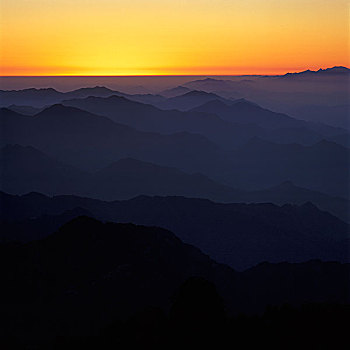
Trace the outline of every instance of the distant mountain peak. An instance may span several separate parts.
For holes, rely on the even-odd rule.
[[[34,116],[37,116],[49,113],[61,113],[73,110],[76,110],[76,108],[72,107],[67,107],[60,103],[56,104],[54,104],[46,108]]]
[[[213,81],[220,81],[218,79],[210,78],[206,78],[201,81],[204,81],[208,82]]]
[[[64,116],[92,116],[97,117],[97,116],[87,111],[80,109],[76,107],[67,106],[62,104],[55,104],[53,105],[48,107],[43,110],[35,115],[34,114],[34,118],[38,118],[55,117],[53,118]]]
[[[323,69],[320,68],[317,72],[324,72],[341,73],[350,73],[350,69],[344,66],[334,66],[334,67]]]
[[[209,93],[204,91],[198,90],[194,90],[189,92],[188,92],[183,95],[180,96],[183,97],[188,97],[205,96],[217,96],[217,95],[213,93]]]
[[[327,68],[323,69],[321,68],[316,71],[308,69],[304,71],[291,73],[287,73],[281,77],[289,77],[304,76],[311,75],[309,76],[328,75],[341,75],[346,74],[344,75],[350,74],[350,69],[346,67],[342,66],[333,66],[335,67]]]
[[[74,90],[74,92],[79,91],[93,91],[91,90],[96,91],[108,92],[112,92],[114,91],[104,86],[95,86],[93,87],[87,87],[81,88],[77,90]]]
[[[21,196],[21,198],[28,199],[26,198],[30,198],[32,200],[47,199],[52,198],[39,192],[31,191],[33,192],[29,192]]]

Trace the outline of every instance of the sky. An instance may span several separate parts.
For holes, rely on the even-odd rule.
[[[0,0],[0,75],[6,76],[79,75],[224,75],[247,74],[279,74],[309,69],[318,69],[338,65],[349,66],[349,32],[350,0],[344,0]]]

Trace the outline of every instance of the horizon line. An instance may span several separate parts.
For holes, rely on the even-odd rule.
[[[81,75],[65,74],[43,75],[0,75],[0,78],[29,78],[46,77],[50,78],[59,77],[77,77],[75,78],[84,77],[200,77],[204,76],[213,77],[230,77],[237,76],[235,77],[244,76],[258,76],[265,77],[283,76],[287,74],[291,74],[305,72],[309,71],[312,72],[316,72],[320,70],[325,70],[335,68],[343,68],[350,69],[346,66],[337,65],[329,67],[316,69],[314,70],[308,69],[293,71],[287,71],[283,73],[273,73],[261,74],[255,73],[233,74],[180,74],[131,74],[107,75]]]
[[[0,78],[16,78],[23,77],[21,78],[30,77],[185,77],[206,76],[276,76],[285,75],[283,74],[180,74],[178,75],[174,74],[170,75],[162,74],[146,74],[144,75],[0,75]]]

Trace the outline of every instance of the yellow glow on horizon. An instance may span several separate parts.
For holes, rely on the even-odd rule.
[[[338,65],[349,66],[349,0],[146,0],[0,0],[0,75],[173,75],[278,74],[293,71],[322,68]]]

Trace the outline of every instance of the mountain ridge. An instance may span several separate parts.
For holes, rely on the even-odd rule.
[[[7,228],[7,240],[13,235],[14,222],[42,215],[56,215],[79,207],[88,211],[98,219],[106,221],[131,222],[141,225],[162,227],[171,231],[186,243],[193,244],[220,263],[225,263],[237,269],[244,269],[262,261],[278,262],[282,261],[297,262],[313,259],[348,261],[349,225],[326,212],[321,211],[313,205],[308,204],[299,206],[287,204],[280,206],[272,204],[250,204],[234,203],[228,204],[216,203],[208,200],[180,197],[140,196],[130,200],[107,202],[74,196],[39,197],[35,194],[24,196],[13,196],[0,192],[1,221]]]

